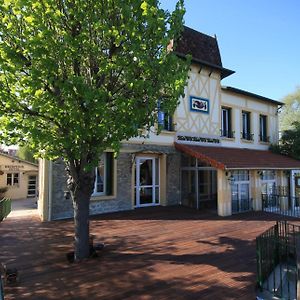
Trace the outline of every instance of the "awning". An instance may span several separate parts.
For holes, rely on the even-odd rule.
[[[273,153],[270,151],[239,148],[217,147],[199,146],[175,143],[175,148],[180,151],[185,153],[207,163],[216,168],[225,170],[232,169],[256,169],[260,170],[271,169],[281,169],[283,170],[300,169],[300,161],[283,155]]]

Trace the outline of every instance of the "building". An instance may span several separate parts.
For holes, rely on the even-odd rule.
[[[184,95],[173,116],[165,112],[158,113],[158,125],[164,129],[158,136],[155,127],[148,138],[133,138],[123,143],[121,151],[116,161],[111,152],[105,152],[96,171],[95,189],[91,199],[90,213],[94,214],[135,209],[133,208],[161,205],[183,205],[199,209],[209,208],[216,211],[218,215],[225,216],[251,209],[258,210],[262,209],[261,192],[271,192],[276,187],[282,187],[295,194],[294,178],[300,168],[300,161],[272,153],[268,149],[270,145],[278,142],[278,110],[282,103],[278,101],[235,88],[222,86],[221,80],[235,72],[223,67],[217,39],[185,27],[182,38],[174,51],[179,56],[192,54],[192,63],[189,74],[189,79]],[[61,161],[52,162],[42,161],[40,168],[41,173],[39,209],[43,220],[50,220],[71,217],[73,213],[64,178],[64,167]]]
[[[30,197],[37,197],[38,181],[38,165],[18,158],[18,157],[13,156],[0,152],[0,188],[7,188],[7,191],[5,193],[5,197],[12,199],[24,199]]]

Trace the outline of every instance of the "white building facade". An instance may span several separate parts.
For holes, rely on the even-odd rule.
[[[174,51],[179,56],[192,55],[192,62],[189,73],[189,78],[185,93],[173,115],[168,112],[158,112],[158,125],[164,129],[158,134],[157,127],[152,128],[148,138],[134,138],[124,142],[118,158],[114,159],[112,153],[108,151],[103,154],[99,166],[96,170],[96,179],[94,192],[91,199],[90,212],[94,214],[134,209],[138,207],[176,205],[188,206],[200,210],[209,209],[221,216],[225,216],[244,211],[262,209],[262,193],[272,193],[278,188],[292,195],[297,196],[298,173],[300,177],[300,161],[272,153],[268,150],[270,145],[278,143],[278,110],[282,103],[278,101],[235,88],[222,86],[221,80],[235,72],[223,67],[216,38],[208,36],[187,27],[186,26],[182,37]],[[51,220],[72,217],[73,213],[71,200],[65,184],[64,166],[61,161],[52,162],[42,161],[39,168],[41,174],[39,208],[42,220]]]

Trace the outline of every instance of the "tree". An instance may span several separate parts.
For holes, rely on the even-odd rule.
[[[286,104],[282,107],[279,118],[280,122],[280,130],[285,130],[292,129],[293,127],[292,123],[299,121],[300,119],[300,87],[297,87],[295,91],[284,98],[283,101]]]
[[[278,153],[292,157],[296,159],[300,159],[300,123],[299,121],[291,124],[292,128],[292,129],[283,130],[280,141],[278,145],[272,145],[270,149],[274,152]]]
[[[30,162],[37,163],[36,159],[35,159],[33,154],[31,150],[27,145],[26,145],[19,147],[17,151],[17,156],[22,159]]]
[[[183,0],[179,0],[173,13],[160,9],[158,0],[108,0],[104,1],[94,0],[0,0],[0,116],[2,135],[7,143],[28,144],[41,156],[48,159],[62,157],[65,163],[68,176],[68,186],[70,190],[74,208],[75,238],[75,259],[79,260],[89,256],[89,203],[94,184],[95,174],[94,169],[102,152],[108,148],[118,152],[122,140],[141,135],[154,124],[157,118],[157,101],[165,111],[174,111],[180,97],[183,93],[187,77],[188,61],[177,58],[168,47],[170,40],[178,40],[182,27],[184,11]]]

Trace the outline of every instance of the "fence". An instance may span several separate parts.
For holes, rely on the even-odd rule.
[[[0,222],[4,220],[3,219],[7,217],[11,211],[11,199],[7,199],[5,198],[1,200],[0,201]]]
[[[262,207],[263,211],[281,214],[288,216],[296,217],[300,217],[300,198],[298,197],[292,197],[287,195],[277,194],[262,194]]]
[[[267,293],[271,297],[279,297],[282,299],[297,299],[297,283],[298,281],[297,262],[300,258],[297,254],[299,241],[300,237],[300,226],[291,224],[284,221],[279,221],[272,227],[256,238],[257,268],[257,285],[261,293]]]

